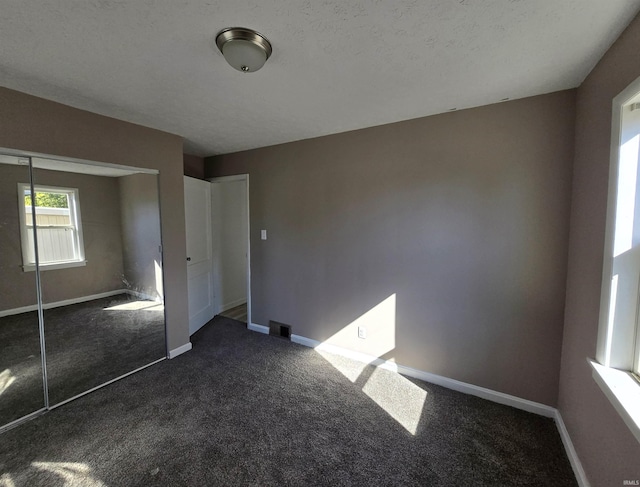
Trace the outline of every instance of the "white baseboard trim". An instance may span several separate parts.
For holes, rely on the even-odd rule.
[[[539,403],[456,380],[408,367],[370,355],[342,348],[338,346],[322,343],[315,340],[297,335],[292,335],[290,340],[296,343],[313,348],[319,351],[324,351],[347,357],[365,363],[389,370],[430,383],[438,385],[467,394],[473,395],[478,397],[550,418],[555,418],[556,412],[555,408]]]
[[[364,353],[351,350],[331,344],[324,343],[298,335],[292,334],[291,337],[291,341],[308,347],[349,358],[356,361],[369,364],[397,372],[398,370],[398,365],[394,362],[390,362],[380,358]]]
[[[509,406],[546,417],[551,418],[555,418],[556,409],[550,406],[493,390],[422,371],[401,365],[397,365],[397,371],[401,374],[445,387],[454,390],[479,397],[490,401]]]
[[[494,402],[506,405],[546,417],[554,419],[564,447],[577,481],[580,487],[591,487],[559,411],[555,408],[539,403],[496,391],[408,367],[370,355],[336,346],[298,335],[291,335],[291,341],[298,344],[341,356],[396,372],[404,375],[448,388],[460,392],[476,396]],[[268,327],[252,324],[253,327],[264,328],[268,334]]]
[[[189,342],[185,344],[170,351],[169,350],[168,359],[172,359],[182,354],[191,350],[192,348],[192,344],[193,343]]]
[[[245,298],[241,298],[224,304],[220,306],[221,312],[225,312],[240,305],[248,303],[247,302],[246,296]]]
[[[258,333],[269,334],[269,327],[267,326],[251,323],[250,322],[247,326],[248,329]]]
[[[571,440],[567,429],[558,410],[550,406],[474,385],[408,367],[370,355],[350,350],[334,345],[324,343],[298,335],[291,335],[291,341],[321,351],[343,356],[358,361],[396,372],[417,379],[481,398],[554,419],[575,476],[580,487],[590,487],[587,477]]]
[[[43,303],[43,309],[49,309],[76,304],[102,298],[114,296],[120,294],[130,294],[129,290],[121,289],[96,294],[69,299],[56,302],[48,303]],[[8,316],[18,314],[34,311],[38,309],[37,304],[0,311],[0,317]]]
[[[557,409],[554,419],[555,419],[556,425],[572,468],[577,481],[580,487],[591,487],[580,460],[574,447],[565,424],[559,411]]]

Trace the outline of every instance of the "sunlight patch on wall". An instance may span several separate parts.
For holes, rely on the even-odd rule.
[[[396,294],[394,293],[316,347],[315,350],[337,370],[358,387],[392,418],[410,433],[415,435],[421,419],[427,392],[399,374],[392,364],[379,358],[395,349],[396,321]],[[359,333],[363,327],[365,338]],[[371,364],[380,365],[374,369]]]
[[[325,341],[324,344],[334,345],[376,357],[380,357],[395,348],[396,322],[396,294],[394,293],[374,307],[347,325]],[[364,329],[366,334],[366,338],[359,338],[359,328]]]
[[[33,462],[31,465],[37,469],[56,474],[64,481],[64,486],[69,487],[79,485],[90,487],[108,487],[103,482],[93,477],[91,473],[91,468],[85,464],[68,462]]]
[[[0,395],[2,395],[12,384],[16,380],[15,376],[11,374],[11,369],[6,369],[0,373]]]
[[[162,301],[164,300],[163,277],[162,268],[158,261],[154,261],[155,275],[156,287],[157,297]]]

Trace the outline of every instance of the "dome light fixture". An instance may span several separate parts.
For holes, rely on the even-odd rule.
[[[230,65],[237,70],[243,72],[253,72],[259,70],[265,63],[272,53],[272,47],[269,41],[261,34],[251,29],[238,27],[224,29],[217,34],[216,39],[216,45]]]

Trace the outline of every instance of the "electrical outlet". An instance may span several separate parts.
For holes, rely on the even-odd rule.
[[[367,335],[366,328],[364,327],[359,326],[358,329],[358,337],[362,339],[366,339]]]

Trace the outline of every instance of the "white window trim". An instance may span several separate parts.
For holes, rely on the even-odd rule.
[[[80,261],[68,261],[56,263],[48,264],[40,264],[39,268],[41,272],[43,271],[61,269],[69,268],[86,266],[88,260],[84,260]],[[23,264],[22,267],[24,272],[32,272],[36,270],[36,264]]]
[[[606,234],[604,252],[601,296],[596,361],[588,359],[593,371],[593,378],[640,443],[640,383],[631,371],[638,369],[637,348],[624,357],[612,357],[610,352],[613,342],[632,339],[637,342],[640,336],[629,337],[629,330],[624,330],[616,336],[612,328],[610,331],[609,314],[613,260],[613,249],[615,230],[615,214],[617,202],[617,192],[623,107],[640,92],[640,78],[638,78],[613,99],[608,197],[607,206]],[[636,323],[636,334],[640,335],[637,331],[640,324]]]
[[[61,269],[86,266],[82,226],[81,212],[79,202],[79,190],[76,188],[56,187],[52,186],[34,185],[33,187],[34,191],[65,193],[74,195],[69,200],[71,207],[71,214],[74,219],[74,224],[77,234],[78,258],[73,260],[49,263],[40,263],[39,266],[40,271]],[[24,272],[28,272],[35,271],[36,267],[35,262],[27,262],[28,248],[28,234],[29,230],[27,225],[24,202],[24,198],[25,190],[30,190],[32,186],[28,183],[18,183],[18,201],[20,224],[20,233],[23,263],[22,267]],[[33,232],[36,227],[34,221]]]
[[[592,360],[588,360],[593,370],[593,377],[604,393],[636,438],[640,443],[640,385],[631,373],[604,366]]]

